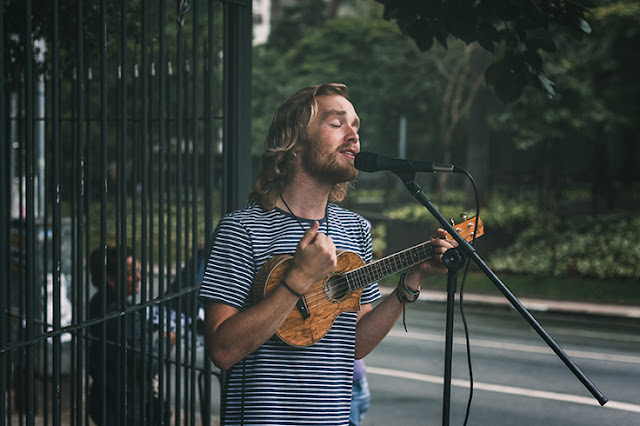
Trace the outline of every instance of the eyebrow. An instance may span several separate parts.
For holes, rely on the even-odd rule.
[[[338,110],[335,109],[326,111],[322,114],[322,119],[326,119],[331,116],[338,116],[343,117],[341,116],[346,116],[347,112],[343,110]],[[359,117],[356,116],[355,120],[353,121],[352,125],[357,125],[358,129],[360,126],[360,121]]]

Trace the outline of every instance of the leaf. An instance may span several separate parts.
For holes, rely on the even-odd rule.
[[[407,33],[415,42],[418,47],[421,51],[427,51],[431,49],[433,45],[434,37],[432,30],[425,25],[419,25],[419,22],[414,22],[411,26],[406,29]]]
[[[543,63],[541,57],[535,50],[529,49],[523,54],[523,59],[530,68],[536,72],[541,71],[543,67]]]
[[[488,86],[493,88],[499,99],[505,103],[511,103],[517,100],[522,94],[527,80],[512,66],[514,63],[504,59],[489,66],[485,72],[485,79]]]
[[[537,74],[536,76],[547,93],[549,98],[553,98],[555,95],[554,83],[545,76],[542,74]]]
[[[526,37],[525,43],[529,49],[534,50],[541,49],[548,52],[555,52],[557,49],[556,45],[552,39],[551,34],[547,31],[541,28],[531,31],[527,32]]]
[[[582,18],[578,18],[579,24],[579,28],[584,32],[587,34],[591,34],[592,30],[590,26],[587,21]]]
[[[478,26],[477,39],[478,43],[486,50],[490,52],[494,52],[494,43],[500,39],[500,34],[494,26],[486,23],[482,23]]]

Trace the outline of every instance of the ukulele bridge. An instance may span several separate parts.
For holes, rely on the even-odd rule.
[[[304,320],[309,319],[310,315],[309,309],[306,300],[307,299],[303,296],[299,298],[297,303],[296,306],[298,310],[302,316]]]

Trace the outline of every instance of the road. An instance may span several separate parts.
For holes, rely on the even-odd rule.
[[[520,315],[512,309],[468,306],[465,310],[470,331],[471,355],[474,389],[468,425],[481,426],[529,425],[562,426],[580,425],[609,426],[640,425],[640,321],[636,319],[616,319],[608,317],[532,312],[538,321],[590,380],[610,401],[603,407]],[[372,394],[371,407],[362,426],[415,425],[442,425],[445,313],[445,303],[419,302],[407,308],[406,319],[408,332],[404,331],[401,320],[382,343],[366,359],[370,389]],[[450,414],[450,425],[463,425],[469,394],[469,375],[462,319],[456,309]]]

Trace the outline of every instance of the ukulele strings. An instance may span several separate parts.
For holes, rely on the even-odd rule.
[[[305,301],[308,307],[316,307],[329,302],[334,304],[333,300],[340,300],[348,298],[352,291],[363,287],[370,283],[391,275],[393,270],[398,271],[414,265],[433,256],[433,249],[428,241],[402,251],[388,257],[344,273],[340,272],[341,276],[338,284],[334,283],[330,288],[330,293],[340,295],[339,299],[332,299],[328,297],[324,287],[324,279],[323,284],[319,290],[304,294]],[[306,230],[298,216],[294,214],[280,192],[280,198],[289,212],[295,219],[305,234]],[[326,235],[329,236],[329,220],[328,203],[325,207]],[[379,265],[386,268],[380,270]],[[348,278],[351,276],[355,277],[351,280]],[[354,284],[353,288],[350,284],[350,281]],[[366,273],[371,270],[371,275]],[[404,262],[401,261],[404,255]],[[389,263],[394,263],[390,267]]]
[[[334,281],[327,291],[325,291],[324,282],[320,289],[305,293],[304,297],[307,305],[309,308],[320,306],[327,303],[334,303],[334,300],[340,300],[348,298],[351,292],[390,275],[396,272],[414,265],[433,256],[434,252],[430,242],[426,242],[405,250],[388,257],[346,272],[335,271],[339,278],[334,278]],[[341,296],[334,299],[330,298],[333,293]]]
[[[308,307],[312,308],[337,301],[346,300],[352,291],[362,288],[368,284],[379,280],[430,258],[435,254],[430,240],[387,257],[346,272],[342,271],[334,272],[339,278],[334,277],[332,285],[325,292],[324,279],[319,290],[308,291],[303,296]],[[475,233],[475,229],[455,229],[465,240]],[[341,296],[336,298],[330,298],[335,294]]]

